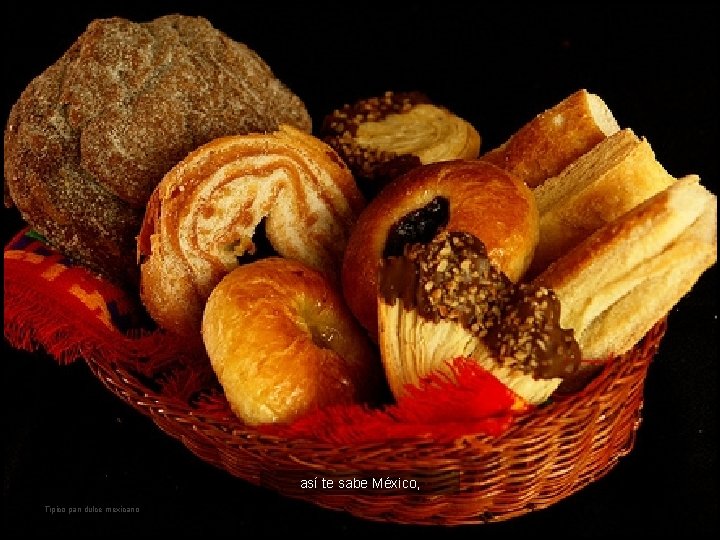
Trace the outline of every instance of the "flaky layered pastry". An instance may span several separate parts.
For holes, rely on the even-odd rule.
[[[349,232],[364,204],[350,172],[331,148],[315,138],[289,126],[282,126],[278,131],[268,134],[254,134],[217,139],[193,152],[166,175],[151,196],[138,241],[138,252],[141,259],[141,297],[150,314],[160,326],[179,334],[198,337],[203,306],[213,288],[223,276],[238,265],[238,258],[257,255],[257,244],[264,240],[256,233],[262,224],[272,250],[282,256],[300,261],[336,279]]]
[[[533,191],[540,215],[540,239],[531,265],[530,274],[536,275],[602,226],[614,220],[652,196],[670,186],[675,180],[656,159],[648,141],[639,138],[629,129],[624,129],[605,139],[566,168],[558,175],[548,179]]]
[[[560,305],[553,292],[543,287],[528,285],[515,285],[491,263],[482,242],[471,234],[443,231],[428,244],[409,244],[402,256],[384,259],[380,271],[378,302],[379,344],[383,363],[391,390],[396,397],[403,396],[408,385],[416,386],[421,378],[436,370],[448,371],[448,361],[458,357],[471,357],[529,404],[538,404],[546,400],[566,377],[574,373],[580,360],[580,352],[571,330],[564,330],[559,326]]]
[[[628,351],[690,290],[701,274],[717,260],[717,198],[700,184],[698,176],[690,176],[678,180],[669,187],[600,229],[554,263],[533,282],[539,285],[553,288],[562,302],[561,324],[574,328],[584,358],[604,359]]]
[[[391,179],[416,166],[455,159],[475,159],[478,155],[481,142],[480,136],[472,125],[443,107],[431,103],[427,96],[417,92],[406,92],[400,93],[386,92],[383,96],[364,99],[335,111],[325,119],[322,129],[322,138],[335,149],[346,161],[355,175],[374,184],[376,191]]]

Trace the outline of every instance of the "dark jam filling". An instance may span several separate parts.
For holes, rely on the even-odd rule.
[[[446,226],[449,220],[449,200],[444,197],[436,197],[423,207],[413,211],[404,216],[393,225],[388,234],[383,252],[383,258],[402,256],[406,245],[418,243],[423,244],[429,243],[442,228]]]
[[[252,238],[252,242],[255,248],[245,252],[244,254],[236,256],[236,258],[238,265],[242,265],[250,263],[263,258],[279,255],[268,239],[266,232],[265,222],[266,218],[263,218],[255,229]]]

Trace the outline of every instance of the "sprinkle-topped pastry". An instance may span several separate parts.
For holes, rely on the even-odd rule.
[[[580,350],[573,331],[561,328],[559,323],[560,303],[555,293],[550,289],[536,285],[522,284],[515,288],[513,295],[505,305],[500,323],[490,330],[486,340],[490,349],[495,352],[498,364],[532,374],[544,379],[568,376],[574,372],[581,358]]]
[[[321,131],[321,137],[345,159],[355,176],[361,179],[361,186],[368,195],[373,195],[390,180],[419,165],[454,159],[474,159],[479,155],[480,137],[472,125],[442,107],[432,104],[428,97],[418,92],[405,92],[395,93],[388,91],[381,97],[374,97],[345,105],[325,118]]]
[[[529,403],[542,403],[555,390],[564,377],[574,373],[580,360],[580,352],[572,331],[562,329],[559,324],[560,304],[553,292],[546,288],[529,285],[515,285],[489,261],[484,243],[469,233],[441,231],[429,244],[416,243],[406,246],[403,256],[385,258],[381,266],[379,288],[379,344],[391,388],[397,397],[403,394],[405,384],[413,384],[433,370],[443,369],[445,361],[460,356],[471,357]]]

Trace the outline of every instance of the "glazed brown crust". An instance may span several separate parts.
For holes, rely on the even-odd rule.
[[[134,242],[149,194],[165,173],[195,147],[223,135],[276,129],[280,123],[289,123],[309,132],[311,120],[301,101],[276,79],[267,65],[254,52],[215,29],[203,18],[174,15],[139,24],[118,18],[93,21],[67,52],[53,65],[31,82],[11,111],[5,133],[5,205],[14,203],[28,222],[65,253],[110,276],[125,281],[135,282]]]
[[[377,298],[378,268],[390,229],[398,220],[414,210],[423,207],[438,196],[448,198],[450,205],[447,231],[470,232],[485,243],[491,261],[513,281],[517,281],[528,266],[538,241],[538,212],[531,191],[521,182],[511,175],[488,163],[470,160],[458,160],[422,166],[406,173],[385,188],[361,214],[349,240],[343,261],[342,276],[343,290],[351,310],[373,337],[377,335]]]
[[[620,129],[612,114],[599,97],[581,89],[553,107],[538,115],[520,129],[501,146],[481,156],[482,160],[490,162],[515,175],[531,187],[539,186],[548,178],[554,176],[609,135]]]

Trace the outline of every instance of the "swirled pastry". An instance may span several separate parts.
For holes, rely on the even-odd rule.
[[[277,132],[220,138],[197,149],[168,173],[152,194],[138,240],[138,254],[141,259],[141,297],[151,316],[160,326],[178,334],[198,337],[204,302],[220,279],[239,264],[238,257],[258,256],[258,245],[266,241],[271,252],[300,261],[325,273],[336,280],[349,232],[364,203],[350,172],[333,150],[319,140],[284,124]]]
[[[471,124],[442,107],[432,104],[426,96],[417,92],[392,93],[387,91],[383,96],[361,100],[352,105],[346,105],[326,117],[321,132],[322,138],[340,154],[361,182],[361,187],[368,195],[373,195],[390,180],[419,165],[455,159],[473,159],[478,156],[481,140],[479,134]]]

